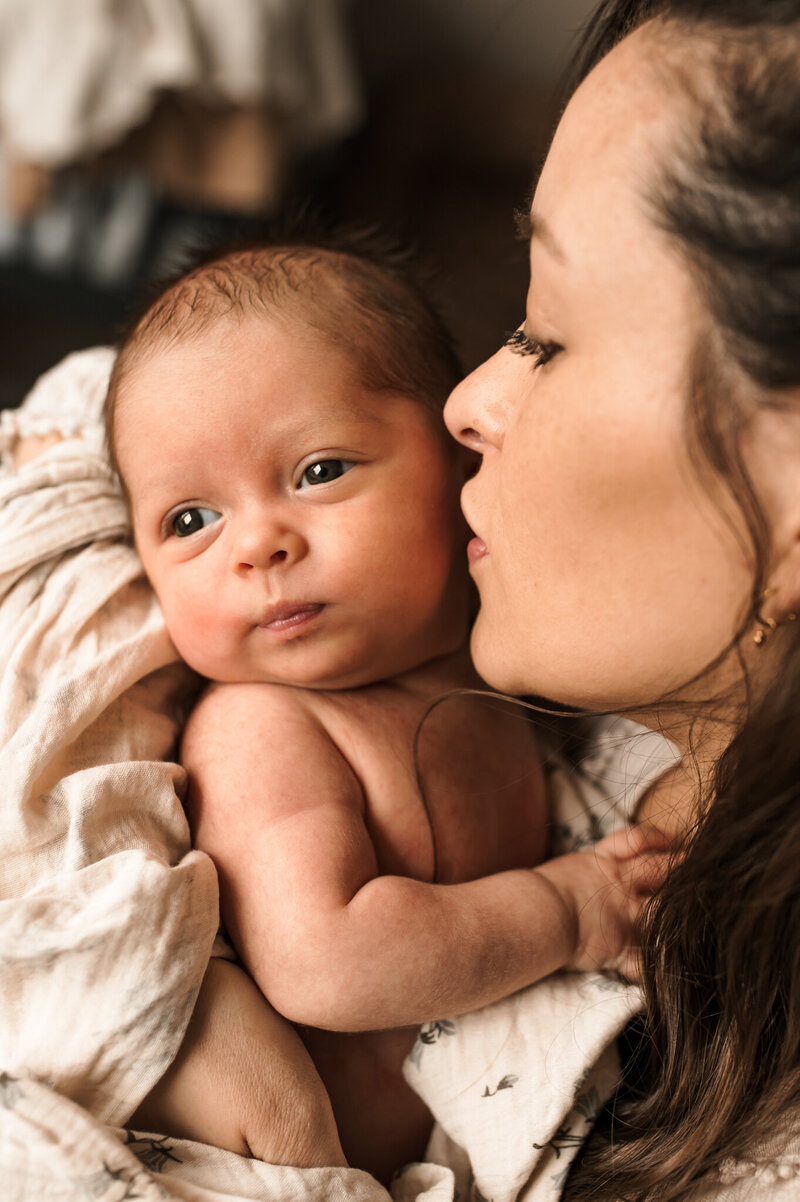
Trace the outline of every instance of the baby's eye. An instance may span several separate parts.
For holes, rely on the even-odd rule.
[[[204,507],[189,507],[176,514],[170,523],[171,530],[179,538],[187,537],[218,521],[222,515],[218,512]]]
[[[311,464],[304,470],[298,487],[303,490],[307,487],[330,482],[344,475],[354,466],[354,462],[341,459],[333,458],[320,460]]]

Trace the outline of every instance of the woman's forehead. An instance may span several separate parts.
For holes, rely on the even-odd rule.
[[[609,53],[576,91],[557,130],[535,193],[530,215],[532,281],[527,308],[529,333],[567,344],[570,353],[582,355],[613,338],[626,347],[626,357],[644,372],[648,364],[666,371],[664,325],[672,330],[671,353],[688,354],[693,329],[702,316],[702,302],[694,279],[672,237],[657,218],[658,179],[683,114],[682,99],[670,106],[665,74],[653,60],[654,42],[651,33],[639,30]],[[645,359],[640,363],[632,348],[638,347]]]
[[[644,197],[653,180],[661,152],[665,152],[667,142],[679,119],[679,104],[671,108],[663,74],[657,68],[653,35],[646,26],[623,40],[590,72],[567,105],[554,137],[536,189],[532,210],[533,232],[549,233],[551,243],[560,246],[563,254],[569,256],[568,238],[580,237],[583,228],[597,221],[601,226],[644,217]],[[595,238],[599,231],[591,228],[585,234]]]

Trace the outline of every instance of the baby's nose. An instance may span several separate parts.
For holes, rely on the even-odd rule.
[[[294,530],[262,527],[253,527],[241,533],[234,549],[233,563],[234,569],[240,572],[247,572],[256,568],[265,569],[291,562],[301,558],[305,551],[305,543],[300,534]]]

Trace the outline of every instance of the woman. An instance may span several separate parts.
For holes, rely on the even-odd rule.
[[[476,536],[469,551],[482,604],[471,642],[478,671],[497,689],[538,693],[570,706],[626,712],[672,737],[683,753],[683,765],[647,795],[637,816],[687,836],[687,851],[652,910],[643,940],[647,1018],[635,1062],[637,1080],[615,1100],[612,1138],[598,1134],[566,1191],[570,1199],[681,1199],[729,1158],[740,1161],[768,1139],[778,1156],[800,1115],[800,840],[797,720],[800,695],[800,630],[792,624],[800,599],[800,4],[791,0],[610,0],[597,13],[585,38],[580,85],[555,134],[530,210],[531,282],[524,323],[506,346],[455,390],[445,416],[454,436],[483,455],[482,468],[464,490],[463,507]],[[772,1197],[798,1159],[778,1157],[776,1175],[757,1196]],[[728,1164],[728,1175],[747,1177],[748,1168]]]

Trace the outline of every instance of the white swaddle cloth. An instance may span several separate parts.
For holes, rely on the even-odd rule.
[[[126,511],[104,453],[100,416],[113,352],[102,347],[71,356],[41,379],[22,408],[0,418],[0,776],[3,792],[0,879],[0,1173],[7,1202],[148,1199],[387,1200],[384,1188],[358,1169],[299,1169],[274,1166],[188,1141],[124,1131],[125,1123],[178,1051],[219,924],[216,876],[209,858],[193,850],[179,795],[185,778],[172,757],[182,715],[197,689],[197,679],[179,662],[128,536]],[[455,1198],[552,1200],[558,1197],[568,1164],[617,1077],[613,1038],[640,1004],[637,991],[601,974],[560,974],[491,1008],[425,1026],[407,1066],[407,1078],[428,1102],[437,1120],[427,1164],[408,1166],[391,1186],[395,1202],[454,1202]],[[557,823],[563,848],[588,843],[626,820],[642,792],[675,758],[663,740],[616,718],[599,722],[591,753],[576,773],[560,767],[553,774]],[[9,455],[18,436],[58,429],[65,439],[15,473]]]

